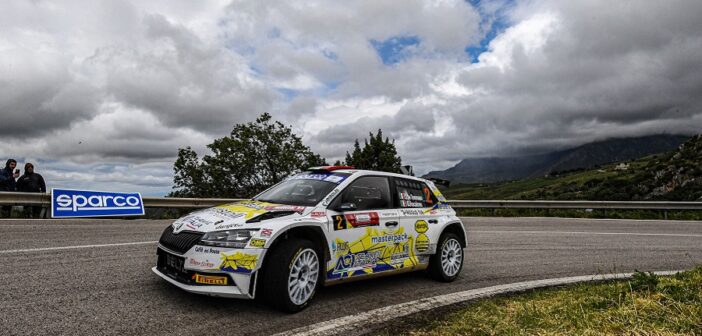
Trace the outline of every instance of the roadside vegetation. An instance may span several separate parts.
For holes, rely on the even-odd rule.
[[[702,201],[702,134],[692,138],[677,149],[669,153],[649,156],[628,162],[610,164],[587,170],[578,170],[552,173],[548,176],[489,184],[477,184],[457,185],[442,191],[448,199],[465,200],[577,200],[610,201]],[[698,211],[626,210],[558,210],[534,209],[463,209],[458,212],[464,216],[502,216],[509,217],[526,216],[600,218],[661,219],[702,220],[702,212]]]
[[[385,330],[381,334],[426,335],[702,335],[702,267],[668,277],[659,277],[652,273],[638,272],[628,281],[579,284],[565,287],[539,290],[517,295],[492,298],[478,301],[467,306],[438,320],[431,320],[425,317],[423,321],[413,321],[410,326],[422,326],[417,329]]]
[[[310,167],[327,165],[326,160],[305,145],[302,138],[294,133],[293,128],[273,119],[270,114],[264,113],[253,122],[234,125],[230,135],[216,139],[207,146],[210,153],[201,157],[190,147],[180,148],[174,166],[174,185],[169,197],[237,198],[250,198],[287,177]],[[370,140],[365,139],[362,147],[356,139],[351,153],[347,152],[344,164],[358,168],[392,172],[399,172],[402,164],[393,140],[383,136],[381,129],[374,135],[369,132]],[[336,165],[343,164],[337,160]]]

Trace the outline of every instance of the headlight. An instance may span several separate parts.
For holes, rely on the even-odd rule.
[[[221,247],[225,247],[244,248],[249,240],[250,240],[254,232],[258,231],[258,229],[238,229],[234,230],[216,231],[206,233],[201,239],[201,244],[205,245]]]

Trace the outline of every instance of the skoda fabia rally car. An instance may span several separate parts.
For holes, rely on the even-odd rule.
[[[455,280],[463,267],[463,249],[466,245],[466,234],[459,218],[433,183],[420,178],[383,172],[358,170],[348,167],[318,167],[290,177],[249,200],[197,211],[177,220],[163,231],[157,248],[158,262],[153,271],[171,284],[193,293],[236,298],[260,297],[273,306],[292,312],[301,310],[310,302],[319,286],[425,269],[434,279],[447,282]]]

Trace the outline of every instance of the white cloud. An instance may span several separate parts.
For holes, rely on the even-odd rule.
[[[148,1],[51,2],[15,0],[0,6],[0,154],[37,162],[51,184],[66,186],[72,183],[85,187],[140,189],[156,194],[168,191],[176,148],[191,146],[203,155],[207,143],[230,132],[232,124],[250,121],[266,110],[293,127],[312,148],[332,160],[342,157],[355,140],[379,129],[396,140],[400,154],[420,172],[447,167],[461,158],[561,148],[613,136],[633,136],[663,132],[692,133],[702,129],[702,72],[701,3],[680,0],[661,2],[605,1],[567,2],[552,0],[512,1],[480,1],[478,9],[460,0],[417,0],[336,2],[332,1]],[[401,62],[387,65],[371,43],[398,37],[417,37],[417,42],[403,51]],[[464,48],[477,45],[493,27],[504,26],[473,65]]]

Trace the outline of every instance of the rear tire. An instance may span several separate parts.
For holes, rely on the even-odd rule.
[[[307,240],[294,240],[290,239],[282,242],[265,257],[269,260],[262,271],[262,285],[261,290],[264,301],[271,306],[280,310],[293,313],[303,310],[313,298],[319,285],[321,270],[321,261],[320,254],[313,243]]]
[[[459,238],[455,233],[445,232],[440,237],[436,253],[430,257],[428,272],[433,279],[444,282],[451,282],[455,280],[462,270],[464,257],[463,250]]]

